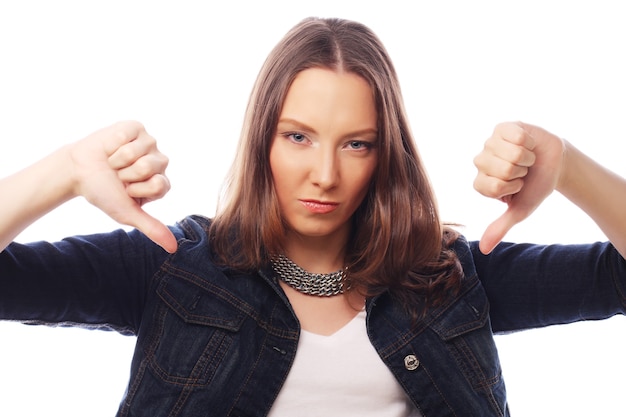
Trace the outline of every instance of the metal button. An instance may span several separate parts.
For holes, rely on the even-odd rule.
[[[407,355],[404,359],[405,368],[410,371],[416,370],[419,367],[420,363],[416,356],[414,355]]]

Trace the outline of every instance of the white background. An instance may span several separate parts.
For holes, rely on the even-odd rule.
[[[500,203],[482,198],[471,188],[475,170],[471,162],[496,123],[510,119],[536,123],[564,137],[609,168],[626,177],[623,149],[626,104],[625,13],[619,1],[361,1],[225,1],[218,3],[183,1],[21,1],[0,2],[0,175],[7,175],[58,147],[121,119],[139,119],[172,159],[168,172],[174,188],[164,200],[149,205],[146,210],[170,224],[193,212],[212,216],[221,182],[232,158],[248,94],[263,59],[280,37],[299,20],[309,15],[342,17],[365,22],[382,38],[397,66],[415,136],[435,186],[444,220],[465,224],[464,234],[477,240],[485,226],[505,208]],[[53,329],[0,323],[0,416],[113,416],[125,388],[134,339],[113,333],[71,329]],[[497,337],[512,410],[514,416],[598,416],[623,414],[626,332],[626,320],[621,316],[606,321],[555,327]],[[530,218],[507,235],[508,240],[563,243],[601,240],[605,238],[580,210],[555,194]],[[84,201],[76,200],[58,209],[23,233],[17,240],[57,239],[67,235],[109,230],[117,226]]]

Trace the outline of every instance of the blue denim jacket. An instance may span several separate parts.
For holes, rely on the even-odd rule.
[[[180,243],[177,253],[168,255],[137,231],[75,237],[53,244],[41,242],[28,245],[12,244],[0,255],[0,318],[57,325],[75,325],[109,329],[138,336],[129,384],[117,416],[266,416],[285,380],[294,359],[299,335],[299,323],[286,297],[269,269],[251,275],[214,265],[206,233],[209,219],[191,216],[172,228]],[[450,416],[508,416],[508,406],[493,332],[504,332],[584,320],[605,318],[626,312],[626,262],[609,243],[546,246],[502,244],[489,256],[480,255],[476,244],[460,239],[454,246],[466,273],[460,295],[430,312],[413,327],[404,311],[386,293],[366,301],[367,329],[372,344],[417,408],[427,417]]]

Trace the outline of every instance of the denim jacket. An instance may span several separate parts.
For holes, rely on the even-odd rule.
[[[11,244],[0,256],[0,318],[35,323],[110,329],[137,336],[129,384],[117,416],[266,416],[284,382],[294,359],[300,330],[294,311],[269,268],[250,275],[214,265],[206,231],[211,221],[195,215],[172,227],[180,247],[174,255],[167,254],[136,230],[69,238],[57,243]],[[481,255],[476,244],[459,239],[454,246],[466,274],[459,294],[412,326],[405,312],[386,292],[366,301],[367,331],[372,344],[417,408],[427,417],[452,416],[509,416],[505,388],[493,334],[583,320],[606,318],[626,311],[626,262],[609,243],[543,246],[501,243],[491,255]]]

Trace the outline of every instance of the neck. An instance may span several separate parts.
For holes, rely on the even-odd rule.
[[[308,237],[290,234],[287,238],[284,246],[285,250],[285,255],[302,268],[313,273],[327,273],[336,271],[343,268],[345,264],[346,245],[347,239],[335,239]]]

